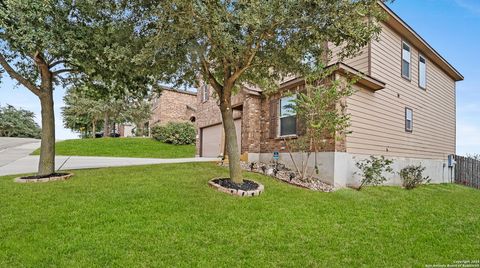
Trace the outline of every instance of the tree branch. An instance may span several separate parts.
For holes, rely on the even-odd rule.
[[[211,85],[212,85],[220,96],[223,89],[223,86],[221,85],[210,71],[209,65],[206,59],[202,56],[202,60],[201,58],[202,64],[202,68],[203,66],[204,73],[207,77]]]
[[[63,69],[55,71],[52,73],[54,76],[64,73],[69,73],[67,72],[73,73],[78,72],[78,70],[69,68],[65,69]]]
[[[5,70],[9,75],[12,78],[16,80],[21,84],[31,91],[33,93],[38,96],[42,93],[41,92],[40,89],[28,80],[23,77],[17,72],[13,69],[2,54],[0,52],[0,64]]]
[[[49,67],[50,69],[60,64],[64,64],[68,62],[65,60],[59,60],[54,62],[53,62],[49,64]]]

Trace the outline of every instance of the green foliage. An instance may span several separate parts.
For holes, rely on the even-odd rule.
[[[415,166],[413,164],[402,169],[399,173],[402,180],[403,187],[404,187],[408,190],[413,189],[424,183],[429,183],[430,181],[429,177],[423,177],[422,173],[424,172],[426,168],[421,165]]]
[[[356,163],[357,168],[361,171],[362,181],[361,179],[361,184],[358,188],[359,191],[364,185],[379,185],[383,183],[387,180],[384,174],[385,172],[389,173],[394,172],[390,165],[393,164],[393,160],[387,159],[383,156],[380,157],[370,156],[370,159],[363,160]]]
[[[210,1],[168,0],[142,9],[142,15],[148,14],[152,24],[144,24],[143,32],[151,38],[139,61],[145,61],[156,67],[163,73],[165,78],[175,82],[185,82],[194,84],[200,76],[211,84],[217,91],[233,82],[239,85],[245,82],[258,85],[265,89],[276,90],[278,81],[285,75],[294,74],[303,75],[317,71],[316,66],[323,64],[327,50],[323,44],[331,42],[342,47],[339,57],[352,56],[359,52],[372,38],[376,38],[380,30],[379,25],[370,21],[381,20],[385,17],[376,0],[345,1],[341,0],[295,1],[267,1],[257,0],[246,3],[241,1]]]
[[[11,137],[34,138],[40,138],[41,129],[38,125],[34,120],[35,116],[34,113],[27,110],[21,109],[17,109],[10,105],[4,107],[0,106],[0,137]]]
[[[162,142],[179,145],[186,144],[191,144],[195,143],[195,139],[196,133],[194,125],[188,122],[177,123],[175,122],[170,122],[164,125],[157,125],[151,128],[151,133],[152,137],[157,140]]]
[[[143,94],[133,95],[129,94],[122,96],[115,94],[105,94],[105,92],[100,92],[91,85],[84,85],[82,86],[69,88],[64,98],[65,106],[61,108],[65,126],[73,131],[86,132],[93,131],[93,125],[95,125],[97,131],[105,116],[109,117],[110,122],[119,123],[119,124],[128,122],[135,123],[140,130],[140,136],[144,134],[142,126],[148,121],[151,115],[151,105],[149,100],[145,99]]]
[[[398,187],[372,187],[359,192],[343,189],[327,194],[298,188],[258,174],[246,173],[247,177],[265,185],[267,192],[258,198],[238,199],[208,187],[207,182],[214,177],[227,176],[227,170],[212,163],[186,163],[76,170],[74,177],[64,182],[19,185],[12,182],[14,176],[0,177],[0,231],[2,239],[0,245],[0,267],[7,267],[228,267],[424,267],[428,264],[448,264],[458,260],[477,260],[480,252],[480,191],[454,184],[429,185],[414,191],[406,191]]]

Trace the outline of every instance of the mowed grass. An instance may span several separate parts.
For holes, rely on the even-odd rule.
[[[197,163],[82,170],[75,171],[75,176],[69,181],[38,184],[15,184],[12,177],[0,177],[0,267],[7,267],[279,267],[423,267],[428,264],[450,264],[462,260],[478,260],[480,256],[480,191],[456,185],[432,185],[409,191],[396,187],[368,187],[360,192],[346,189],[331,193],[315,192],[294,187],[257,174],[246,175],[266,185],[266,194],[255,198],[237,198],[217,191],[207,186],[207,181],[215,176],[226,176],[227,170],[212,163]]]
[[[148,138],[99,138],[97,139],[78,139],[61,141],[56,143],[56,155],[73,156],[95,156],[118,157],[153,158],[186,158],[195,156],[195,145],[177,145],[167,144]],[[41,152],[37,149],[33,154],[37,155]]]

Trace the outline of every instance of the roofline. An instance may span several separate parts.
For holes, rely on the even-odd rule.
[[[450,77],[456,81],[460,81],[464,80],[464,76],[454,67],[442,56],[426,41],[410,26],[402,19],[389,7],[381,1],[378,1],[379,5],[386,11],[390,18],[394,19],[393,23],[391,20],[387,20],[386,23],[393,28],[395,26],[394,23],[395,22],[399,23],[403,30],[407,30],[412,36],[409,38],[413,38],[412,37],[427,49],[431,52],[431,56],[436,57],[434,62],[438,64],[441,69],[447,73]],[[417,49],[421,49],[419,46]]]
[[[176,89],[171,87],[163,86],[159,86],[160,89],[165,90],[166,90],[178,93],[191,95],[196,96],[197,96],[197,92],[193,92],[189,91]]]
[[[384,89],[386,85],[384,82],[377,79],[354,68],[344,63],[340,62],[336,62],[326,67],[325,69],[329,69],[334,67],[334,73],[338,73],[345,76],[350,76],[352,75],[358,78],[358,81],[355,82],[367,89],[375,91],[379,90]],[[282,89],[288,88],[294,86],[298,84],[304,83],[304,77],[296,77],[280,84],[279,88]]]

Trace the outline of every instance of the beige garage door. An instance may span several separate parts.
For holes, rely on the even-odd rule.
[[[215,125],[201,129],[201,148],[202,152],[201,156],[206,157],[217,157],[223,153],[224,139],[223,128],[222,124]],[[236,119],[235,123],[237,134],[239,150],[241,147],[241,119]]]

